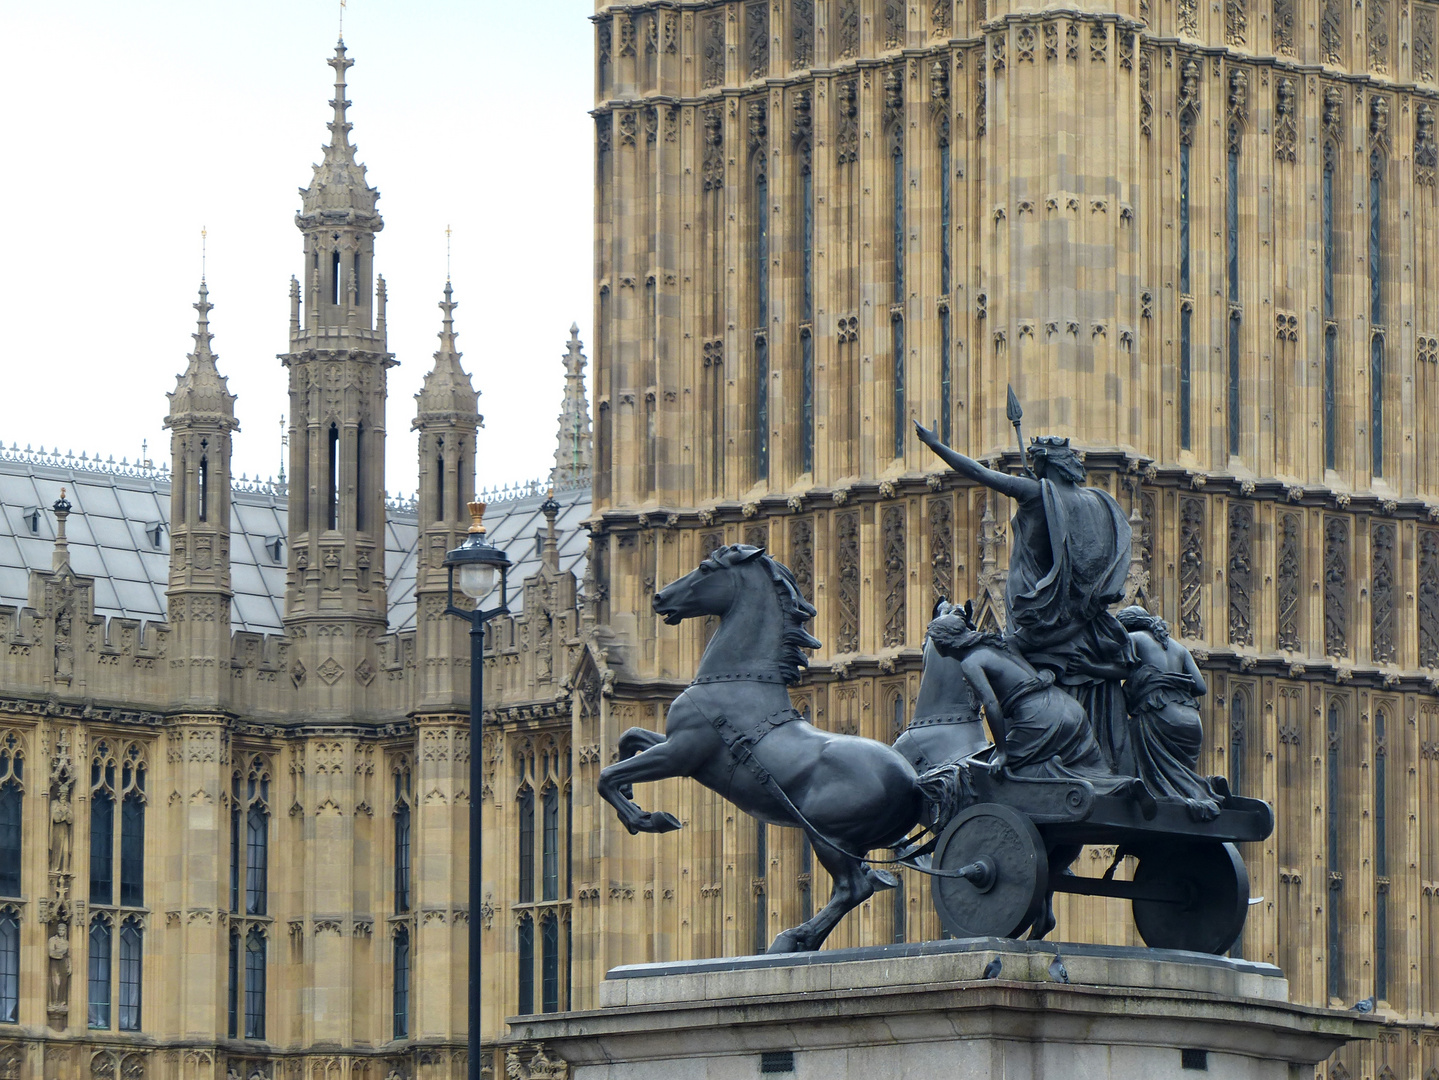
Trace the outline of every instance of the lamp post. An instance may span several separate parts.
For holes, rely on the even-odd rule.
[[[473,520],[464,543],[447,553],[444,561],[448,574],[446,614],[465,619],[470,625],[470,762],[469,919],[468,1068],[469,1080],[481,1080],[481,944],[482,868],[481,853],[483,670],[485,624],[495,616],[507,613],[507,573],[511,564],[507,554],[485,540],[486,529],[481,522],[485,506],[481,501],[467,504]],[[453,604],[456,569],[462,593],[476,602],[469,611]],[[500,584],[500,604],[488,609],[481,608],[480,601],[493,590],[497,570]]]

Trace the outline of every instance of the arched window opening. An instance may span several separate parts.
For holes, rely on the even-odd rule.
[[[411,802],[410,791],[411,775],[407,764],[403,764],[395,771],[395,782],[396,792],[394,814],[395,852],[395,914],[404,914],[411,910]]]
[[[519,838],[518,855],[519,864],[518,899],[519,903],[529,903],[534,901],[534,842],[535,838],[534,801],[534,790],[527,785],[521,789],[517,802]]]
[[[447,520],[445,457],[443,450],[443,440],[440,440],[441,451],[436,455],[436,462],[437,494],[433,520],[438,521]]]
[[[257,757],[252,763],[246,783],[246,844],[245,913],[251,915],[267,915],[268,883],[268,839],[269,811],[268,802],[270,781],[269,774]]]
[[[455,491],[456,505],[452,513],[441,499],[441,520],[463,520],[465,515],[464,478],[464,462],[463,451],[456,453],[455,461],[456,473]]]
[[[91,796],[90,903],[110,905],[113,901],[114,823],[116,765],[108,744],[102,741],[96,745],[95,755],[92,761]]]
[[[541,924],[541,1006],[543,1012],[557,1012],[559,1007],[559,921],[553,910],[542,915]]]
[[[229,1038],[236,1038],[238,1034],[238,1024],[240,993],[240,936],[237,929],[232,928],[229,938],[228,973],[227,1030]]]
[[[12,732],[8,732],[0,741],[0,895],[16,897],[21,896],[22,866],[23,756],[20,750],[19,738]],[[71,804],[69,789],[60,793],[60,799],[68,809]],[[3,1021],[3,1008],[0,1008],[0,1021]]]
[[[266,942],[260,927],[252,926],[247,934],[245,964],[245,1039],[264,1039],[266,1027]]]
[[[232,775],[232,796],[230,808],[230,912],[238,914],[241,910],[240,906],[243,852],[241,825],[243,815],[242,804],[242,775],[237,771]]]
[[[133,745],[127,749],[122,771],[121,814],[120,905],[136,907],[143,906],[144,886],[145,796],[146,765],[137,746]]]
[[[91,919],[89,934],[88,981],[88,1027],[92,1029],[109,1029],[111,1025],[111,988],[112,928],[109,917],[103,914],[97,914]]]
[[[119,969],[119,1028],[123,1031],[141,1031],[143,930],[140,920],[134,916],[123,921],[120,934]]]
[[[338,305],[340,301],[341,256],[338,250],[332,252],[331,277],[331,301],[332,305]]]
[[[0,911],[0,1023],[18,1023],[18,994],[20,951],[20,928],[18,911],[13,907]]]
[[[1389,970],[1388,933],[1388,903],[1390,887],[1387,842],[1387,743],[1388,709],[1381,707],[1375,711],[1373,761],[1373,802],[1375,898],[1374,915],[1374,985],[1373,992],[1377,999],[1387,999]]]
[[[339,432],[337,424],[331,423],[328,435],[328,476],[327,491],[328,497],[327,518],[328,528],[332,530],[338,529],[338,515],[340,484],[339,465]]]
[[[559,794],[557,788],[551,783],[543,791],[542,856],[542,899],[546,901],[557,900],[559,896],[558,885],[559,843]]]
[[[527,913],[520,917],[517,930],[518,972],[518,1014],[534,1014],[534,924],[532,916]]]
[[[408,1037],[410,984],[410,948],[409,931],[406,926],[401,925],[396,928],[394,939],[392,1016],[393,1014],[393,1039],[403,1039]]]
[[[361,286],[361,255],[358,251],[353,254],[351,284],[354,290],[357,302],[360,298]]]
[[[1326,803],[1326,868],[1328,872],[1327,917],[1327,988],[1330,998],[1342,998],[1345,992],[1344,949],[1344,930],[1342,904],[1342,862],[1340,856],[1341,837],[1344,826],[1341,811],[1341,706],[1331,700],[1327,713],[1327,745],[1325,795]]]
[[[355,509],[355,529],[362,532],[366,527],[365,509],[367,501],[365,487],[364,463],[365,459],[365,429],[363,423],[358,423],[356,427],[354,466],[353,470]]]
[[[198,520],[205,523],[208,519],[209,472],[207,455],[202,455],[197,473],[198,500]]]

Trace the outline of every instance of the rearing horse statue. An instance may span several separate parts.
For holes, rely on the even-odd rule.
[[[905,757],[876,740],[825,732],[808,723],[792,706],[787,689],[809,664],[803,650],[821,646],[803,627],[817,612],[800,593],[791,572],[756,546],[736,545],[719,548],[694,571],[656,593],[652,605],[670,626],[690,617],[719,616],[720,623],[703,654],[693,683],[670,705],[664,735],[632,727],[619,740],[620,761],[602,770],[597,788],[630,832],[669,832],[682,826],[672,814],[643,810],[629,798],[633,783],[690,776],[761,822],[803,829],[835,885],[829,902],[807,922],[780,932],[767,952],[816,951],[843,916],[877,891],[897,884],[889,873],[870,868],[863,858],[870,849],[897,846],[916,824],[934,822],[953,801],[952,776],[939,769],[920,778]]]

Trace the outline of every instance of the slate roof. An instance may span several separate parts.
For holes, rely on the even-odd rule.
[[[22,606],[29,602],[29,570],[50,571],[55,531],[52,507],[63,485],[73,509],[66,523],[71,565],[77,574],[94,578],[96,614],[146,621],[165,619],[169,560],[170,477],[167,470],[0,446],[0,604]],[[282,488],[270,482],[237,482],[232,493],[232,629],[274,634],[281,630],[287,551],[273,543],[287,532],[287,501]],[[544,534],[543,490],[535,483],[493,494],[485,518],[491,541],[504,549],[516,565],[509,575],[511,609],[518,612],[522,599],[520,583],[539,569],[538,535]],[[418,527],[413,501],[387,500],[386,563],[391,631],[414,628]],[[589,514],[591,491],[587,488],[555,493],[561,508],[557,521],[561,567],[583,577],[588,536],[579,525]]]

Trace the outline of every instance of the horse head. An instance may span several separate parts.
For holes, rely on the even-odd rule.
[[[750,659],[756,651],[763,652],[765,664],[777,663],[779,675],[787,682],[794,682],[808,662],[801,649],[819,648],[822,644],[804,630],[804,626],[817,612],[802,596],[791,572],[756,546],[739,544],[719,547],[692,572],[662,588],[653,598],[653,610],[672,626],[685,619],[708,616],[725,617],[736,612],[748,612],[747,617],[734,620],[746,623],[735,642],[721,642],[724,635],[717,633],[705,654],[716,662],[730,659],[719,654],[735,653],[734,660]],[[766,650],[767,629],[775,635],[767,642],[775,647]]]

